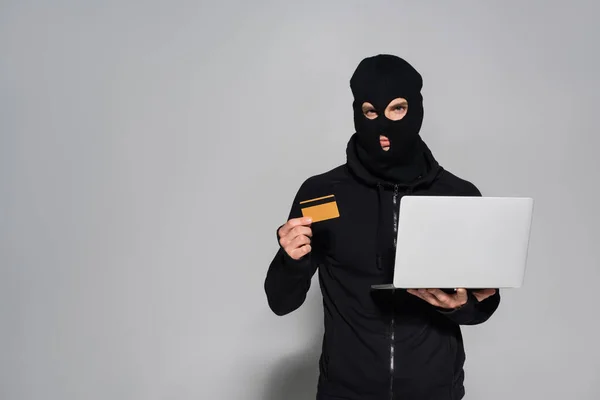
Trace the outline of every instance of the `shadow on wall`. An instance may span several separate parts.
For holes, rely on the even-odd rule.
[[[272,370],[265,392],[264,400],[314,400],[316,396],[317,384],[319,372],[319,358],[321,353],[323,329],[322,322],[321,293],[313,293],[310,300],[303,304],[311,309],[308,313],[309,319],[307,335],[312,335],[309,346],[302,351],[289,355],[285,355],[271,366]]]
[[[321,348],[321,337],[317,336],[307,351],[302,353],[297,353],[292,356],[287,356],[274,365],[272,374],[266,391],[265,400],[314,400],[316,397],[316,389],[318,377],[318,364]]]

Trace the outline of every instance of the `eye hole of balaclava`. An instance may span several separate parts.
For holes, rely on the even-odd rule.
[[[367,119],[372,120],[377,119],[381,113],[387,119],[391,121],[398,121],[405,117],[408,109],[408,101],[405,99],[400,97],[395,99],[390,102],[382,113],[377,110],[374,105],[368,102],[364,102],[361,109],[363,114]]]

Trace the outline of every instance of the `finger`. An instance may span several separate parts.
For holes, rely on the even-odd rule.
[[[429,289],[428,292],[433,295],[444,308],[454,308],[458,307],[462,305],[466,302],[466,297],[463,299],[461,295],[457,292],[453,294],[449,294],[439,289]]]
[[[289,245],[292,249],[296,249],[304,245],[312,243],[309,237],[302,235],[300,235],[291,240]]]
[[[311,228],[304,226],[298,226],[293,228],[289,233],[280,239],[280,244],[284,247],[292,245],[293,241],[300,237],[312,237],[312,232]],[[299,245],[307,243],[303,242]],[[294,247],[299,247],[298,245]]]
[[[449,308],[455,308],[459,307],[463,305],[467,302],[468,298],[466,289],[461,288],[456,290],[455,294],[449,294],[439,289],[428,289],[429,293],[436,297],[436,298],[444,307]]]
[[[301,225],[295,227],[289,232],[287,236],[292,236],[290,237],[294,238],[301,235],[312,237],[312,230],[311,228],[306,226]]]
[[[294,227],[293,224],[292,220],[288,220],[279,230],[279,236],[282,237],[286,236],[291,230]]]
[[[449,304],[454,300],[454,295],[450,295],[439,289],[428,289],[427,292],[434,296],[438,301],[442,303]]]
[[[312,237],[312,229],[306,226],[299,225],[294,228],[285,235],[279,238],[279,242],[283,248],[284,247],[289,246],[293,240],[300,236],[305,236]]]
[[[419,289],[419,294],[421,298],[430,304],[435,306],[438,307],[443,307],[442,303],[433,295],[430,293],[425,289]]]
[[[456,298],[459,304],[465,304],[468,300],[468,293],[466,289],[464,288],[458,288],[456,292]]]
[[[301,217],[297,218],[293,218],[287,221],[281,228],[279,234],[280,232],[280,237],[285,236],[294,228],[297,226],[305,225],[306,226],[310,225],[312,222],[312,218],[308,217]]]
[[[307,244],[308,245],[305,245],[295,249],[288,253],[293,260],[298,260],[309,253],[312,250],[311,245]]]

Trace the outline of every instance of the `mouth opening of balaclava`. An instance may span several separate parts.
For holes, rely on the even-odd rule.
[[[375,175],[389,181],[404,182],[416,179],[425,169],[424,144],[419,134],[423,120],[422,77],[408,62],[396,56],[390,55],[379,55],[363,59],[349,81],[354,98],[353,102],[355,130],[355,147],[356,155],[365,168]],[[384,113],[390,102],[398,98],[406,99],[408,105],[406,113],[402,119],[395,121],[386,117]],[[372,104],[378,117],[370,119],[364,115],[362,107],[365,102]],[[380,135],[389,138],[390,147],[387,151],[382,148],[380,141]]]

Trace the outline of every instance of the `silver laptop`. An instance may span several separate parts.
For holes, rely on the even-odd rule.
[[[518,288],[522,286],[526,267],[533,211],[533,198],[469,197],[427,196],[404,196],[401,201],[398,224],[398,232],[393,283],[385,285],[373,285],[372,289],[411,288]]]

